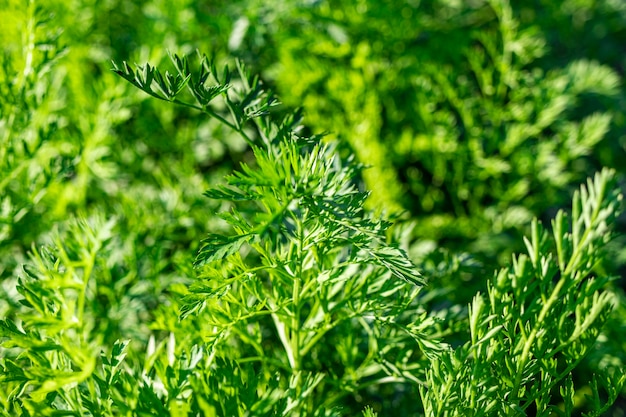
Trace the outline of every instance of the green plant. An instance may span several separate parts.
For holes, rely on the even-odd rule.
[[[603,378],[606,395],[595,388],[588,404],[574,389],[571,374],[601,334],[614,298],[605,288],[608,280],[599,267],[620,200],[610,170],[602,171],[575,196],[569,231],[567,216],[560,211],[553,223],[552,237],[535,221],[526,244],[528,250],[489,280],[487,295],[477,294],[468,311],[455,304],[424,309],[441,296],[433,282],[429,288],[398,240],[406,242],[409,230],[399,231],[363,207],[368,194],[355,186],[362,167],[351,158],[341,159],[334,143],[303,132],[299,112],[278,112],[275,98],[237,62],[235,73],[222,69],[202,55],[196,71],[189,59],[172,55],[173,73],[146,64],[134,69],[125,63],[115,67],[115,72],[153,97],[199,110],[239,135],[250,149],[237,171],[205,193],[218,204],[207,201],[203,215],[209,219],[220,203],[222,223],[200,245],[193,270],[191,258],[179,246],[198,231],[182,232],[180,226],[199,229],[198,212],[186,214],[191,209],[163,171],[155,173],[163,205],[174,209],[148,209],[142,206],[155,203],[151,186],[133,182],[132,195],[88,207],[90,212],[37,237],[48,244],[34,247],[19,279],[19,301],[0,322],[0,414],[5,415],[354,415],[364,410],[364,415],[479,415],[570,414],[579,409],[598,414],[608,407],[623,387],[624,377],[619,369]],[[438,273],[444,278],[472,265],[468,258],[446,259]],[[171,167],[173,173],[182,173],[178,187],[193,192],[199,185],[184,167]],[[102,185],[103,196],[118,198],[123,193]],[[145,232],[157,225],[163,232]]]
[[[304,4],[300,2],[263,2],[266,7],[250,7],[243,11],[249,23],[239,46],[232,52],[246,57],[262,39],[268,46],[249,60],[258,63],[264,78],[276,84],[276,90],[287,104],[307,108],[307,124],[315,130],[329,131],[352,149],[358,161],[372,167],[362,174],[367,188],[373,190],[368,204],[391,211],[406,210],[419,220],[413,232],[416,239],[439,242],[451,250],[470,252],[486,262],[506,262],[512,252],[522,250],[519,244],[525,227],[535,215],[546,220],[567,203],[571,191],[602,163],[619,170],[624,149],[616,149],[620,135],[612,131],[620,120],[620,64],[607,65],[578,54],[556,63],[560,45],[549,41],[569,37],[552,33],[570,32],[571,25],[555,26],[547,21],[580,7],[579,13],[587,18],[593,9],[622,9],[610,4],[592,6],[589,2],[568,2],[567,12],[543,13],[540,3],[550,10],[549,2],[511,2],[507,0],[485,0],[461,3],[445,0],[384,3],[376,1],[343,2],[331,0]],[[605,40],[608,46],[619,42],[617,34]],[[543,26],[528,15],[547,20]],[[588,26],[603,24],[599,17]]]
[[[203,57],[200,74],[193,80],[187,60],[173,56],[177,74],[164,76],[146,64],[137,74],[127,67],[116,72],[157,98],[174,101],[186,84],[202,109],[240,132],[248,119],[261,118],[255,125],[263,146],[256,146],[248,134],[242,133],[253,148],[258,169],[242,166],[242,171],[228,178],[228,184],[207,192],[208,197],[257,203],[252,218],[234,209],[223,217],[238,232],[234,237],[210,236],[200,251],[196,265],[211,264],[199,276],[205,280],[194,286],[183,302],[183,317],[193,311],[216,308],[210,317],[223,316],[224,320],[210,324],[221,338],[225,328],[256,349],[263,364],[262,328],[254,343],[246,332],[235,329],[243,317],[247,329],[249,320],[257,321],[257,316],[271,315],[296,384],[296,397],[306,391],[300,384],[301,361],[320,339],[344,320],[357,318],[353,310],[370,315],[377,308],[386,313],[384,324],[393,323],[404,311],[390,309],[389,296],[407,289],[394,285],[386,288],[388,278],[399,278],[419,284],[412,276],[410,262],[394,249],[374,249],[384,241],[380,224],[363,217],[362,206],[365,196],[352,188],[349,168],[334,172],[329,147],[295,135],[294,120],[289,118],[278,127],[262,119],[273,103],[271,95],[265,95],[255,78],[250,84],[240,64],[238,68],[243,88],[234,102],[226,90],[230,79],[227,68],[220,80],[214,67]],[[432,363],[426,378],[431,389],[421,389],[427,414],[442,415],[465,413],[478,409],[488,413],[497,406],[500,414],[522,413],[533,404],[539,414],[552,413],[551,394],[572,371],[595,342],[613,302],[609,292],[599,293],[609,278],[589,278],[602,253],[601,248],[609,239],[607,225],[616,215],[621,196],[610,192],[612,174],[605,170],[574,196],[571,233],[563,212],[558,213],[553,223],[555,251],[537,221],[533,222],[532,239],[526,241],[528,254],[514,258],[511,268],[500,271],[489,288],[489,311],[480,295],[471,304],[469,321],[471,341],[449,357],[438,353],[442,345],[424,343],[421,333],[410,332]],[[388,277],[360,273],[356,267],[344,284],[349,288],[373,286],[383,291],[343,294],[347,299],[362,298],[343,313],[330,310],[325,285],[332,289],[349,264],[374,264],[381,266]],[[230,122],[206,107],[220,93],[232,118]],[[615,400],[624,382],[623,373],[606,383],[609,394],[608,406]],[[259,264],[250,265],[240,252],[243,244],[250,244],[261,259]],[[572,409],[573,391],[567,384],[562,390],[568,414]],[[340,378],[331,389],[345,388],[346,381]],[[154,94],[151,85],[153,78],[162,95]],[[216,85],[204,85],[211,73]],[[423,323],[415,322],[403,329],[419,328]],[[322,375],[313,371],[311,382]],[[596,414],[607,408],[597,404]],[[472,368],[471,377],[461,377]],[[317,293],[308,293],[317,286]]]
[[[56,143],[59,131],[65,128],[65,121],[61,112],[64,102],[59,85],[64,77],[53,70],[67,52],[60,43],[58,34],[46,24],[49,18],[45,12],[29,2],[25,8],[11,3],[2,9],[0,18],[8,22],[1,35],[2,51],[0,58],[0,105],[0,194],[0,255],[21,258],[20,248],[14,242],[31,239],[47,228],[45,224],[39,229],[33,220],[41,215],[40,203],[60,176],[64,174],[65,167]],[[0,266],[0,276],[11,273],[16,264],[9,262]]]
[[[602,248],[610,238],[607,227],[617,215],[621,196],[611,190],[610,171],[604,170],[574,195],[571,220],[560,210],[552,223],[552,233],[547,232],[535,219],[532,225],[530,239],[524,239],[528,253],[514,257],[510,267],[501,270],[490,280],[487,295],[476,294],[470,306],[469,313],[470,340],[462,346],[437,358],[427,373],[425,386],[420,389],[427,416],[469,415],[527,415],[530,409],[537,416],[572,415],[575,398],[571,373],[593,346],[617,300],[612,292],[603,290],[610,278],[605,276],[593,277],[593,270],[602,257]],[[623,369],[611,369],[600,379],[609,396],[605,405],[599,401],[598,379],[593,378],[593,410],[586,415],[601,415],[615,401],[626,379]],[[563,405],[557,408],[553,398],[559,392],[563,398]]]
[[[321,137],[304,137],[299,134],[299,114],[291,114],[279,122],[273,122],[268,111],[275,102],[270,94],[265,93],[257,79],[250,80],[239,63],[236,81],[227,69],[222,74],[203,56],[198,74],[191,73],[187,59],[173,56],[177,73],[163,73],[147,64],[135,71],[126,65],[115,71],[144,91],[158,98],[198,108],[241,133],[255,154],[255,166],[242,165],[241,170],[227,178],[227,183],[206,192],[209,197],[239,203],[221,216],[237,233],[233,236],[212,235],[204,241],[196,261],[199,281],[192,285],[182,301],[181,318],[200,313],[207,328],[202,333],[211,340],[220,340],[221,344],[237,346],[237,361],[258,363],[260,369],[277,369],[264,375],[269,380],[256,382],[262,385],[279,376],[289,390],[283,406],[294,415],[309,415],[322,404],[330,410],[341,396],[360,389],[363,379],[380,374],[384,367],[377,363],[380,327],[387,316],[398,316],[415,297],[423,281],[403,251],[388,243],[385,231],[390,224],[372,217],[362,207],[367,194],[356,189],[352,181],[359,165],[339,161],[332,145],[321,143]],[[188,87],[196,103],[183,102],[178,98],[184,87]],[[366,352],[355,351],[351,343],[361,339],[369,346]],[[331,337],[338,346],[336,353],[320,340]],[[219,97],[225,107],[219,114],[212,100]],[[268,338],[266,334],[273,327],[276,336]]]

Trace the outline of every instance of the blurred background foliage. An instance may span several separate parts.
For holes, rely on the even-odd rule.
[[[169,291],[192,278],[191,261],[205,232],[225,227],[212,216],[220,204],[202,197],[202,192],[249,157],[244,142],[203,115],[149,99],[110,72],[110,60],[160,64],[170,52],[183,54],[201,50],[221,61],[237,56],[275,90],[287,108],[304,107],[307,129],[327,133],[368,168],[362,171],[363,188],[371,190],[369,207],[398,217],[398,233],[430,281],[430,295],[423,302],[454,317],[485,284],[483,276],[521,250],[521,237],[533,216],[546,220],[568,205],[574,188],[603,165],[624,173],[626,169],[626,3],[620,0],[512,1],[500,0],[353,0],[234,0],[228,1],[156,0],[50,0],[45,2],[0,0],[0,263],[0,317],[12,317],[20,307],[14,287],[32,244],[50,241],[49,232],[77,214],[115,220],[103,280],[94,290],[92,307],[106,346],[123,337],[144,345],[155,331],[189,332],[168,321]],[[605,335],[577,377],[584,385],[593,371],[610,363],[621,367],[626,356],[624,296],[624,239],[615,240],[610,264],[597,267],[617,277],[614,284],[622,300]],[[626,394],[615,407],[614,416],[624,407]]]

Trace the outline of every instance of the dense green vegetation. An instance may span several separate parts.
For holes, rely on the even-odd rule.
[[[626,3],[617,0],[333,1],[172,1],[0,0],[0,377],[0,415],[342,416],[623,415],[626,404],[625,223],[621,212],[626,156]]]

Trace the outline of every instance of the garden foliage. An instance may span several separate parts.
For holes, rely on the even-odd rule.
[[[626,9],[620,2],[567,1],[555,9],[551,2],[479,1],[470,2],[280,1],[193,2],[188,0],[131,2],[49,2],[0,0],[2,54],[0,65],[0,415],[342,416],[619,415],[624,404],[624,332],[622,184],[625,128],[622,43]]]

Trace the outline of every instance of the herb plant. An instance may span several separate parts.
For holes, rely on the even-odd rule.
[[[580,53],[562,64],[550,51],[562,30],[549,19],[567,20],[575,2],[532,20],[540,5],[510,1],[379,3],[238,1],[207,6],[189,0],[97,3],[0,0],[0,49],[0,202],[0,415],[171,415],[298,415],[303,416],[374,415],[619,415],[624,392],[623,295],[615,278],[623,236],[611,232],[613,222],[620,226],[619,175],[604,168],[575,193],[571,213],[564,199],[595,167],[619,161],[621,117],[618,108],[620,66],[609,59],[619,26],[619,5],[576,1],[577,15],[586,15],[589,37],[576,39],[588,50],[602,29],[610,35],[590,61]],[[237,60],[231,69],[220,64],[229,53],[240,57],[280,92],[286,107]],[[196,45],[214,51],[211,59],[172,55],[168,71],[160,60],[166,46],[189,53]],[[114,72],[105,70],[111,56],[120,62],[132,54],[158,65],[114,65]],[[509,154],[500,145],[519,129],[531,134]],[[489,82],[504,86],[489,95]],[[335,137],[309,133],[328,129]],[[614,13],[602,24],[601,10]],[[529,236],[519,240],[510,227]]]
[[[313,415],[331,410],[339,397],[360,389],[365,378],[384,378],[378,350],[383,316],[400,314],[416,296],[423,280],[403,251],[389,242],[385,232],[389,224],[370,215],[362,207],[367,194],[358,190],[352,181],[359,165],[339,160],[333,146],[322,142],[320,137],[306,137],[299,133],[299,114],[291,114],[276,124],[268,113],[275,100],[262,87],[257,78],[250,80],[239,62],[236,82],[226,67],[221,75],[205,56],[201,59],[199,74],[191,74],[188,59],[174,56],[176,74],[162,73],[147,64],[135,71],[126,65],[116,72],[151,95],[200,109],[238,131],[249,143],[255,156],[255,166],[244,165],[222,185],[205,192],[208,197],[239,203],[221,216],[235,231],[235,236],[211,235],[204,241],[195,263],[198,268],[198,281],[190,287],[181,304],[181,318],[201,314],[206,327],[202,334],[214,343],[213,349],[218,349],[217,343],[236,346],[243,356],[236,361],[257,363],[263,369],[278,368],[264,377],[274,379],[282,374],[283,385],[289,381],[289,396],[283,398],[282,409],[294,415]],[[196,103],[184,103],[178,99],[183,87],[188,87]],[[278,347],[267,350],[267,329],[273,329]],[[226,108],[221,114],[214,110],[212,100],[221,97]],[[327,337],[339,346],[336,354],[320,341]],[[354,351],[352,343],[362,340],[368,347],[365,352]],[[269,384],[261,379],[257,384]]]
[[[574,394],[571,372],[592,347],[616,301],[613,293],[601,290],[611,278],[605,276],[593,277],[592,270],[601,257],[600,251],[609,238],[607,227],[617,214],[621,197],[611,190],[610,171],[604,170],[574,195],[571,219],[560,210],[552,222],[552,234],[545,230],[537,220],[532,222],[530,239],[525,239],[527,253],[514,257],[510,267],[502,269],[489,281],[487,295],[477,294],[468,309],[470,340],[459,348],[446,352],[431,363],[427,373],[427,383],[420,390],[427,416],[468,415],[527,415],[531,409],[534,415],[572,415]],[[601,415],[617,397],[626,379],[624,369],[612,369],[600,378],[608,394],[607,404],[601,404],[596,377],[592,384],[594,409],[588,415]],[[557,407],[553,402],[557,391],[563,397],[563,406]]]
[[[32,229],[29,224],[40,215],[40,201],[44,200],[56,177],[63,174],[63,168],[55,144],[55,134],[63,128],[64,120],[59,111],[64,102],[59,96],[59,82],[62,77],[53,70],[58,61],[65,55],[66,51],[60,43],[58,34],[45,25],[47,15],[32,5],[25,8],[24,30],[17,26],[19,21],[8,22],[3,42],[8,39],[18,39],[0,58],[0,116],[3,120],[0,124],[0,227],[0,254],[5,257],[14,250],[10,242],[19,240]],[[17,265],[10,262],[0,267],[11,269]],[[35,230],[30,237],[37,235]]]
[[[620,196],[613,191],[612,172],[604,170],[574,196],[571,227],[563,211],[556,215],[551,236],[535,221],[526,244],[528,251],[491,278],[486,296],[477,294],[466,317],[470,340],[454,349],[443,341],[449,333],[435,311],[424,311],[425,281],[405,253],[388,235],[390,225],[362,208],[367,194],[354,187],[354,176],[360,167],[352,161],[339,159],[332,144],[300,133],[298,112],[274,121],[274,97],[238,63],[236,74],[219,70],[203,55],[198,72],[191,72],[189,60],[173,55],[175,73],[163,72],[149,64],[133,69],[125,63],[114,71],[154,97],[197,108],[235,130],[248,142],[256,159],[204,194],[227,202],[229,210],[219,215],[230,225],[230,235],[210,234],[202,243],[195,261],[195,277],[191,285],[173,284],[169,303],[156,311],[154,330],[169,327],[169,335],[158,342],[153,334],[143,361],[124,359],[132,345],[127,341],[113,342],[98,359],[97,352],[103,348],[97,316],[84,314],[105,288],[114,222],[97,217],[72,223],[48,248],[34,249],[18,289],[25,307],[18,320],[2,320],[2,404],[5,415],[28,414],[48,415],[57,411],[95,415],[344,415],[347,397],[362,395],[387,383],[408,387],[414,398],[420,397],[425,415],[523,415],[533,409],[537,415],[570,414],[576,397],[570,374],[594,343],[610,310],[613,296],[602,289],[609,278],[590,277],[610,236],[608,228],[617,213]],[[600,379],[608,393],[606,402],[596,389],[591,415],[598,415],[617,397],[625,376],[617,370]],[[557,390],[563,398],[562,412],[554,398]],[[183,101],[185,87],[196,102]]]
[[[568,201],[575,187],[602,164],[619,168],[625,152],[617,146],[624,127],[616,133],[621,111],[617,112],[621,64],[610,66],[579,53],[560,63],[561,45],[569,38],[553,31],[570,32],[572,24],[556,29],[553,22],[536,25],[537,20],[558,18],[542,11],[552,7],[543,1],[532,3],[496,0],[457,3],[444,0],[428,1],[414,8],[411,2],[384,3],[365,0],[357,2],[326,1],[304,7],[288,1],[294,13],[285,13],[284,2],[270,2],[267,7],[242,10],[249,24],[238,35],[243,39],[233,51],[259,66],[264,78],[275,82],[277,91],[287,104],[306,107],[308,125],[331,133],[350,146],[358,161],[372,167],[363,173],[363,179],[371,191],[370,206],[410,212],[418,221],[413,231],[414,239],[438,241],[451,250],[468,251],[483,259],[507,262],[512,252],[522,250],[521,236],[534,215],[546,221]],[[599,10],[623,14],[623,6],[582,1],[560,11],[565,15],[574,11],[590,18],[598,13],[591,25],[604,26]],[[252,58],[249,51],[262,41],[268,45]],[[616,50],[607,45],[618,40],[607,36],[602,51],[608,53]]]

